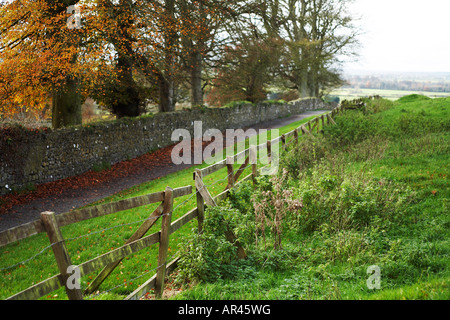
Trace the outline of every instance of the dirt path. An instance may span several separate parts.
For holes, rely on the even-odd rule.
[[[98,172],[89,172],[76,176],[40,185],[34,191],[18,195],[8,195],[0,197],[0,232],[19,225],[39,219],[40,213],[46,211],[61,213],[84,206],[132,187],[167,175],[174,172],[191,167],[193,165],[174,165],[171,160],[172,145],[150,154],[146,154],[135,159],[118,163],[109,169]],[[255,129],[276,129],[313,115],[322,114],[324,110],[311,111],[285,118],[258,124],[251,127]]]

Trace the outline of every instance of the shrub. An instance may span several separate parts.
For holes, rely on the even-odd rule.
[[[327,143],[335,148],[348,146],[365,140],[370,137],[375,136],[380,133],[377,122],[373,121],[370,116],[366,116],[360,111],[348,110],[335,119],[337,125],[324,127],[324,133],[330,143]]]
[[[253,207],[251,203],[251,200],[254,190],[252,183],[248,181],[244,181],[236,186],[235,188],[230,189],[230,194],[229,198],[231,203],[231,206],[236,209],[240,212],[246,214],[253,214]]]
[[[343,165],[340,170],[330,171],[331,166],[325,161],[313,167],[310,174],[302,174],[295,189],[295,196],[303,201],[303,211],[297,218],[296,225],[300,230],[312,232],[319,229],[321,225],[325,223],[335,230],[361,228],[368,226],[375,219],[393,221],[399,218],[404,212],[405,205],[411,202],[415,195],[410,189],[383,179],[377,179],[370,177],[370,173],[360,172],[346,172]]]
[[[321,135],[316,138],[306,136],[299,140],[299,145],[291,149],[287,149],[280,158],[280,168],[286,168],[290,178],[297,179],[301,172],[305,171],[309,168],[318,160],[324,157],[326,153],[326,144],[325,140]]]
[[[366,232],[361,232],[353,230],[332,230],[329,225],[325,223],[312,236],[313,250],[310,251],[307,260],[310,263],[316,264],[323,263],[329,263],[337,261],[342,262],[353,262],[353,264],[362,264],[369,261],[372,258]]]
[[[364,114],[373,114],[385,111],[393,107],[394,103],[390,100],[386,99],[366,99],[365,101],[365,105],[363,110]]]
[[[202,234],[194,232],[185,242],[181,247],[180,252],[180,259],[178,263],[179,271],[178,280],[185,281],[204,281],[208,282],[215,281],[219,279],[232,278],[237,274],[242,263],[237,257],[237,250],[235,245],[226,239],[225,232],[228,230],[232,230],[240,244],[245,247],[253,241],[254,231],[254,223],[252,214],[244,214],[231,207],[229,202],[225,202],[223,206],[211,207],[206,210]]]

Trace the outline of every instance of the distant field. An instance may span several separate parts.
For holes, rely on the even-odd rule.
[[[418,94],[427,96],[431,98],[437,98],[450,97],[450,93],[429,92],[419,91],[390,90],[368,89],[342,88],[329,93],[333,96],[339,96],[341,100],[350,100],[361,97],[368,96],[378,95],[384,98],[391,100],[396,100],[404,96],[412,94]]]

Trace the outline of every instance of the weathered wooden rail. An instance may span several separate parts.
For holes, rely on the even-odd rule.
[[[126,297],[125,300],[139,299],[154,288],[156,297],[161,299],[164,288],[164,277],[177,267],[177,258],[167,263],[167,257],[170,235],[195,218],[198,220],[198,232],[202,232],[205,209],[217,205],[229,196],[229,191],[241,182],[251,180],[255,183],[255,178],[259,175],[257,158],[258,150],[266,150],[269,164],[271,163],[273,154],[273,146],[280,143],[283,149],[298,143],[300,135],[306,135],[313,136],[314,131],[320,132],[320,127],[336,124],[332,118],[344,108],[340,106],[327,113],[319,116],[291,131],[257,146],[253,145],[238,153],[203,169],[196,169],[193,174],[196,191],[196,207],[172,222],[173,203],[175,198],[192,194],[192,186],[187,186],[174,189],[168,187],[163,191],[128,199],[72,211],[56,215],[52,212],[43,212],[39,220],[10,229],[0,233],[0,247],[32,236],[41,233],[47,233],[60,273],[38,283],[6,299],[9,300],[30,300],[37,299],[58,289],[64,287],[70,300],[82,300],[83,296],[95,292],[103,282],[119,264],[122,259],[149,246],[159,243],[158,264],[155,275]],[[78,265],[73,266],[61,232],[61,227],[159,202],[159,205],[124,245]],[[225,190],[213,197],[203,179],[207,176],[227,167],[227,184]],[[78,268],[80,277],[100,269],[102,270],[84,292],[69,285],[70,268]],[[230,229],[226,234],[227,239],[238,247],[238,257],[243,258],[247,255]],[[160,231],[146,235],[160,217],[162,221]],[[251,166],[252,170],[250,174],[240,179],[245,169]],[[243,161],[235,171],[234,164]]]

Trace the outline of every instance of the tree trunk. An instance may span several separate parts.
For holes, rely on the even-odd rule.
[[[202,56],[199,51],[195,50],[192,54],[192,59],[191,82],[192,87],[191,90],[191,103],[192,107],[200,105],[203,105],[203,99],[202,76]]]
[[[117,95],[118,99],[111,107],[112,111],[118,118],[129,117],[136,117],[141,114],[140,105],[141,101],[138,89],[134,79],[133,78],[133,63],[128,55],[131,52],[124,53],[119,50],[119,59],[116,67],[119,75],[119,85],[117,89],[119,91]]]
[[[170,28],[164,31],[165,63],[165,73],[161,72],[159,75],[159,91],[160,95],[159,108],[159,112],[170,112],[175,110],[175,90],[174,73],[175,55],[174,48],[177,36],[176,32]],[[165,0],[165,19],[175,22],[175,0]],[[173,23],[169,23],[170,26]]]
[[[119,79],[117,88],[113,90],[117,96],[117,100],[111,107],[112,111],[118,118],[127,117],[138,117],[141,113],[140,107],[141,99],[139,92],[138,85],[133,77],[133,71],[135,67],[133,47],[133,37],[129,30],[130,30],[135,22],[133,8],[133,2],[130,0],[121,0],[117,8],[116,8],[118,15],[116,18],[118,23],[117,28],[114,35],[113,42],[118,55],[118,59],[116,68]]]
[[[299,76],[299,80],[298,87],[299,95],[301,98],[305,98],[309,96],[308,79],[308,73],[306,68],[304,66],[301,71],[300,69]]]
[[[74,125],[78,125],[82,124],[81,99],[78,80],[75,78],[70,77],[67,81],[65,87],[59,89],[54,92],[52,98],[52,125],[55,129],[69,126]]]
[[[309,96],[312,97],[316,97],[318,96],[317,91],[318,93],[318,79],[317,81],[318,75],[318,70],[314,64],[312,64],[309,76],[308,84],[309,88]]]
[[[81,95],[79,87],[79,79],[70,75],[66,77],[66,82],[56,87],[52,94],[52,125],[55,129],[68,126],[82,124]],[[67,11],[70,6],[76,4],[77,0],[45,0],[47,5],[45,9],[44,17],[50,19],[57,16],[62,13]],[[78,46],[78,36],[74,35],[67,40],[59,39],[61,42],[60,44],[62,48],[72,46]],[[77,56],[73,54],[71,62],[75,64],[77,60]],[[55,34],[51,32],[46,35],[50,38]],[[62,24],[60,27],[63,28]]]
[[[175,91],[174,84],[172,79],[167,79],[163,75],[159,75],[159,90],[160,94],[159,109],[160,112],[168,112],[175,111]]]

